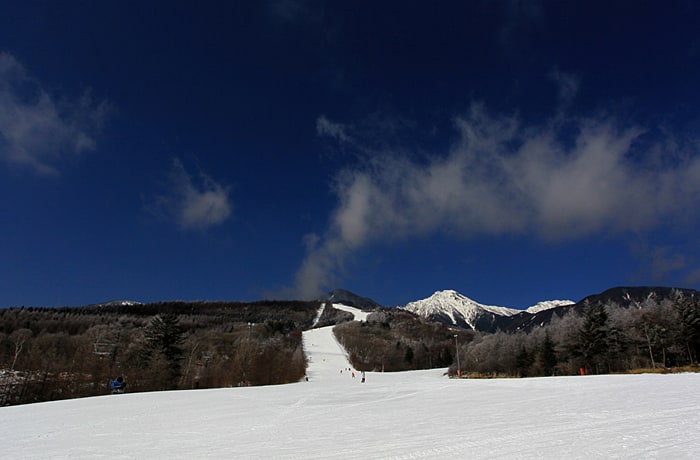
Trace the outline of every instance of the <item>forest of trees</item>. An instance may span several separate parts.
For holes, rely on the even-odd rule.
[[[359,370],[372,371],[395,371],[449,367],[454,361],[456,348],[455,333],[462,341],[471,340],[474,332],[461,329],[452,329],[440,323],[428,321],[404,310],[384,308],[370,314],[365,322],[348,322],[335,326],[334,333],[347,352],[354,367]]]
[[[571,309],[541,327],[513,333],[484,333],[452,327],[424,319],[402,309],[383,308],[373,311],[365,322],[350,321],[353,315],[327,306],[316,324],[319,302],[269,301],[246,303],[222,302],[165,302],[143,305],[110,305],[76,308],[20,308],[0,309],[0,405],[16,404],[106,394],[110,380],[123,375],[129,392],[142,391],[280,384],[303,380],[307,362],[302,347],[302,330],[335,324],[334,332],[356,369],[370,371],[395,371],[446,367],[451,375],[457,374],[457,361],[461,376],[518,377],[607,373],[682,367],[696,371],[700,349],[700,307],[697,297],[679,294],[659,300],[652,296],[643,301],[620,306],[612,302],[588,302],[578,311]]]
[[[74,308],[13,308],[0,310],[0,405],[16,404],[106,394],[110,380],[122,375],[126,379],[128,392],[175,389],[277,384],[298,381],[304,377],[306,364],[302,347],[301,330],[310,327],[319,306],[318,302],[257,302],[253,303],[177,302],[162,302],[157,304]]]
[[[548,325],[534,329],[530,332],[482,334],[477,332],[471,341],[462,343],[460,347],[460,366],[463,375],[506,376],[538,376],[578,374],[582,369],[587,374],[593,374],[636,371],[642,369],[665,369],[684,366],[697,366],[700,349],[700,309],[697,297],[679,296],[657,302],[652,296],[643,302],[624,307],[613,304],[585,304],[582,315],[572,312],[561,317],[555,315]],[[454,362],[450,372],[456,373]]]
[[[683,366],[697,366],[700,349],[700,310],[697,297],[678,295],[658,302],[653,296],[642,302],[623,307],[612,303],[588,303],[581,314],[569,309],[563,316],[554,315],[550,323],[530,331],[485,333],[470,331],[423,320],[403,310],[384,309],[370,315],[365,323],[344,323],[334,327],[335,334],[348,352],[354,366],[360,370],[389,371],[420,369],[449,366],[450,376],[457,373],[457,349],[459,353],[460,372],[462,376],[484,376],[517,377],[562,375],[591,374],[637,371],[641,369],[666,369]]]

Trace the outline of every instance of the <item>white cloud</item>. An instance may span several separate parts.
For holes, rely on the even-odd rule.
[[[197,184],[179,159],[174,159],[169,175],[169,189],[167,193],[157,198],[151,210],[155,213],[175,220],[182,229],[194,229],[203,230],[222,223],[230,217],[232,207],[229,195],[229,190],[203,173],[199,173],[199,183]]]
[[[322,115],[317,118],[316,125],[317,134],[320,136],[327,136],[335,139],[341,142],[346,143],[351,141],[351,136],[347,133],[348,129],[345,125],[331,121],[324,115]]]
[[[11,54],[0,51],[0,159],[13,164],[26,166],[41,174],[54,174],[58,173],[61,162],[72,156],[95,149],[95,135],[109,110],[106,102],[94,105],[88,91],[77,101],[62,100],[58,102],[42,88],[40,84],[30,77],[20,62]]]
[[[466,116],[454,121],[459,139],[447,153],[418,161],[391,154],[379,155],[362,168],[348,168],[338,176],[335,188],[338,203],[325,234],[310,250],[297,275],[297,288],[300,295],[309,297],[323,290],[354,251],[370,243],[399,238],[413,238],[439,233],[465,238],[481,235],[528,234],[547,240],[568,240],[595,234],[615,234],[644,231],[664,223],[697,218],[696,204],[700,199],[700,158],[695,151],[664,167],[659,167],[650,148],[649,159],[654,165],[645,163],[647,152],[639,152],[635,143],[644,132],[636,126],[622,126],[613,118],[594,118],[571,120],[566,129],[576,126],[574,142],[563,142],[559,123],[547,123],[541,126],[526,126],[513,116],[490,116],[482,106],[474,104]],[[676,157],[678,152],[665,152]]]

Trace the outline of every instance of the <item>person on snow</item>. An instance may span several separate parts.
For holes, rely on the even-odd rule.
[[[121,376],[111,382],[110,384],[110,388],[112,392],[112,394],[121,394],[125,392],[126,384],[126,383],[123,378]]]

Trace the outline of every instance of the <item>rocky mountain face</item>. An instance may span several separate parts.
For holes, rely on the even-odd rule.
[[[541,302],[525,310],[517,310],[503,307],[483,305],[454,291],[438,291],[430,297],[410,303],[402,308],[423,317],[454,326],[485,332],[495,332],[499,330],[506,332],[526,331],[549,324],[555,314],[561,317],[571,312],[582,313],[587,306],[601,304],[605,305],[614,304],[624,307],[640,305],[650,300],[661,302],[680,294],[685,296],[698,295],[698,290],[663,287],[615,287],[598,294],[590,295],[577,302],[558,300]]]
[[[436,291],[430,298],[411,302],[402,308],[406,310],[426,318],[446,324],[455,325],[459,327],[477,330],[490,330],[497,322],[498,318],[512,316],[521,311],[503,307],[483,305],[453,290]]]

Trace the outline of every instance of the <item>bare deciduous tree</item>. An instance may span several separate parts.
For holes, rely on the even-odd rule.
[[[32,337],[33,333],[30,329],[23,328],[15,331],[9,336],[10,340],[14,343],[14,355],[10,370],[14,370],[18,359],[22,351],[27,340]]]

